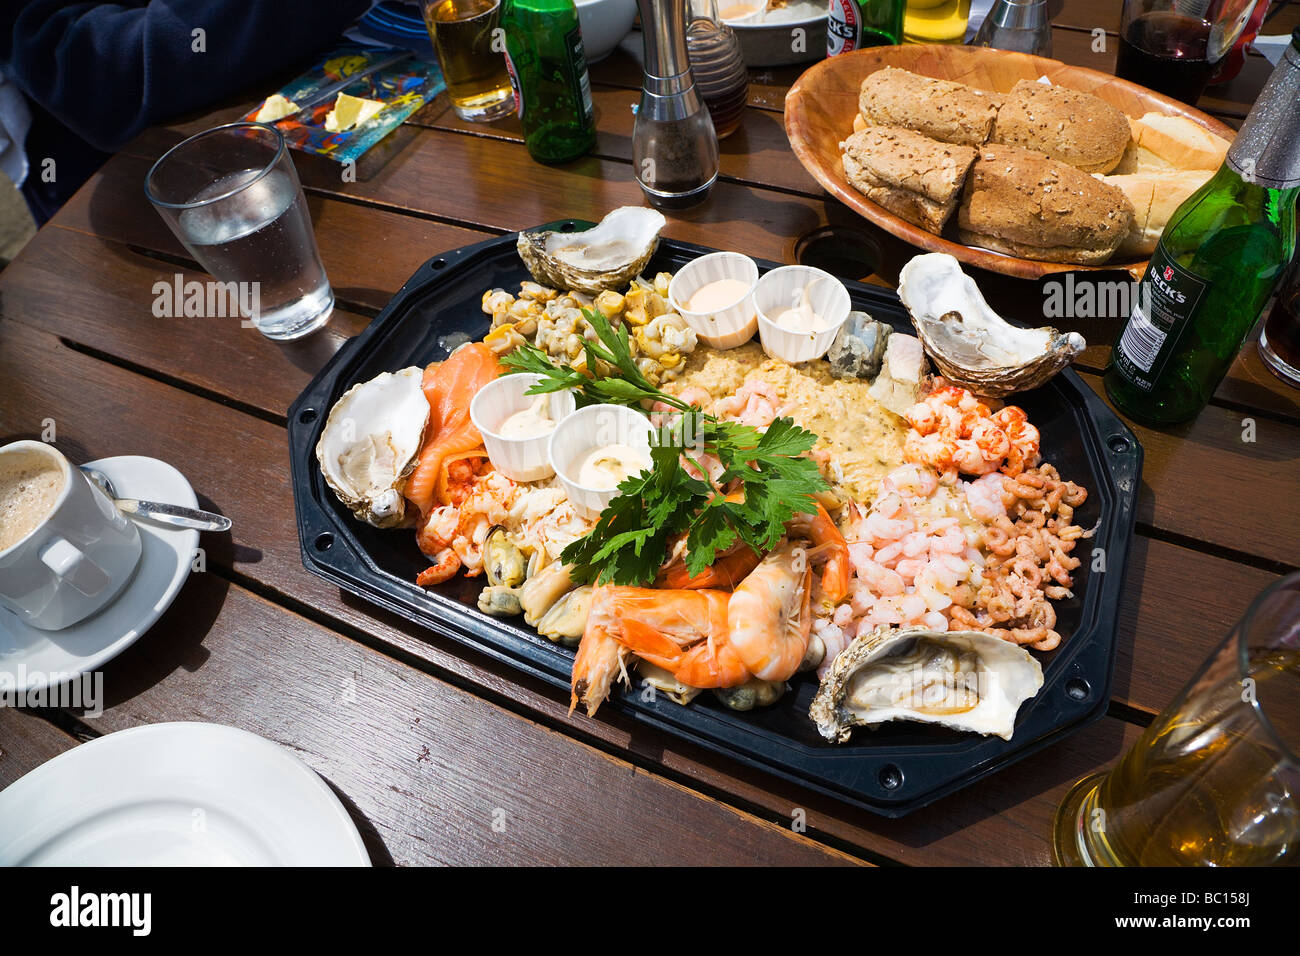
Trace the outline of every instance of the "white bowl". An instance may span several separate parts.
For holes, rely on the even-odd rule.
[[[827,351],[847,318],[851,308],[850,296],[845,286],[828,272],[808,266],[794,265],[772,269],[759,279],[754,292],[754,303],[757,310],[760,339],[767,354],[793,365],[822,357]],[[778,325],[774,318],[793,305],[799,291],[816,282],[810,294],[810,305],[826,322],[826,328],[816,332],[799,331]]]
[[[758,329],[753,293],[758,280],[758,266],[749,257],[733,252],[717,252],[702,256],[689,262],[676,273],[669,286],[669,300],[673,307],[706,345],[718,349],[734,348],[748,341]],[[728,307],[711,312],[692,311],[685,307],[694,294],[707,284],[722,279],[736,279],[746,284],[750,291]]]
[[[823,1],[814,4],[803,0],[769,12],[760,20],[728,21],[739,42],[745,63],[750,68],[757,68],[788,65],[825,59],[827,44],[827,4]]]
[[[631,29],[637,11],[636,0],[575,0],[578,14],[586,62],[590,64],[602,60],[612,52]]]
[[[536,374],[517,373],[501,376],[481,388],[471,400],[470,419],[482,435],[489,459],[498,471],[515,481],[538,481],[554,474],[549,455],[549,440],[554,431],[542,435],[525,438],[505,437],[499,433],[500,426],[512,415],[528,408],[539,396],[527,395],[526,391],[542,379]],[[575,398],[570,390],[549,393],[549,414],[557,426],[575,411]]]
[[[645,415],[620,405],[598,404],[581,409],[566,417],[549,436],[549,459],[576,511],[588,519],[595,520],[618,493],[617,488],[605,489],[583,485],[578,480],[580,467],[586,456],[594,449],[612,444],[622,444],[644,453],[645,461],[649,464],[654,428]]]
[[[750,23],[758,21],[763,15],[767,6],[767,0],[717,0],[718,19],[730,25]],[[741,5],[753,7],[751,12],[740,16],[726,17],[726,12],[730,7]]]

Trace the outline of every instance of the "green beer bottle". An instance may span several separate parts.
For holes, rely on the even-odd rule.
[[[829,0],[827,26],[827,57],[871,46],[902,44],[906,0]]]
[[[1181,205],[1168,222],[1139,287],[1136,303],[1114,349],[1103,382],[1115,407],[1136,420],[1158,426],[1191,420],[1208,402],[1258,318],[1292,256],[1295,244],[1295,205],[1300,186],[1300,34],[1300,27],[1240,130],[1219,172]]]
[[[590,86],[576,7],[573,0],[506,0],[503,16],[507,64],[527,148],[536,161],[549,164],[566,162],[586,153],[595,145],[595,131]]]

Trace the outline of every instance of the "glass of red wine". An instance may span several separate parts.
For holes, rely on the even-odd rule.
[[[1273,308],[1265,320],[1260,336],[1258,346],[1260,356],[1268,368],[1284,382],[1296,388],[1300,388],[1300,255],[1297,255],[1279,286]]]
[[[1257,3],[1267,4],[1268,0],[1125,0],[1119,34],[1119,46],[1116,70],[1117,76],[1192,105],[1198,100],[1217,64],[1231,49],[1247,24]]]

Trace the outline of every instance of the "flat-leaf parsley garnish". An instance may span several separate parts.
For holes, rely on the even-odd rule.
[[[815,462],[805,455],[818,439],[787,416],[776,418],[766,429],[720,420],[657,388],[638,370],[625,329],[613,327],[600,311],[582,310],[598,339],[584,341],[585,369],[557,366],[544,351],[526,344],[501,359],[510,372],[531,372],[542,378],[528,394],[573,389],[580,405],[611,402],[644,411],[647,403],[661,402],[677,412],[651,416],[657,425],[650,469],[624,480],[591,531],[565,548],[560,559],[573,566],[573,578],[582,583],[647,585],[653,582],[677,536],[686,535],[686,570],[693,576],[711,566],[718,554],[742,543],[761,553],[773,549],[783,535],[785,523],[797,514],[816,510],[815,494],[828,488]],[[722,489],[738,479],[739,487],[731,494],[722,494]],[[718,460],[707,469],[701,455]],[[683,460],[696,464],[693,475]]]

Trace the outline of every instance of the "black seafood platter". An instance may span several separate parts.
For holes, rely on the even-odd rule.
[[[1039,694],[1021,707],[1011,741],[918,724],[895,723],[855,731],[849,743],[836,745],[821,739],[807,711],[818,684],[813,674],[797,674],[784,698],[767,708],[735,713],[706,692],[687,706],[620,688],[607,704],[640,721],[750,765],[879,814],[898,817],[987,776],[1077,730],[1104,714],[1110,694],[1120,599],[1132,538],[1143,451],[1133,434],[1074,372],[1066,370],[1041,388],[1014,397],[1041,432],[1043,458],[1090,491],[1075,520],[1084,527],[1096,526],[1095,538],[1080,543],[1073,599],[1057,602],[1060,648],[1039,656],[1046,676]],[[495,619],[476,610],[482,580],[458,578],[428,591],[412,583],[427,564],[408,530],[381,531],[354,520],[323,482],[313,453],[329,409],[348,387],[382,373],[443,358],[462,341],[482,338],[491,323],[479,305],[485,289],[513,289],[530,277],[516,252],[516,235],[508,235],[439,255],[422,265],[366,330],[343,346],[293,404],[289,421],[293,485],[303,561],[307,569],[388,610],[568,691],[573,651],[544,639],[519,619]],[[854,307],[911,334],[910,319],[892,291],[847,281]],[[715,250],[663,239],[645,274],[677,270],[689,260]],[[567,231],[589,227],[570,220],[539,227]],[[763,272],[779,264],[760,261]]]

